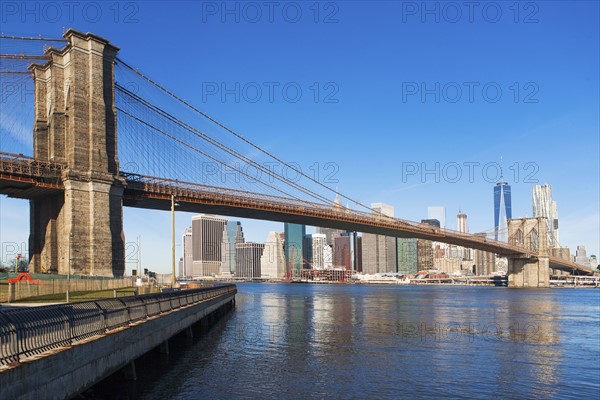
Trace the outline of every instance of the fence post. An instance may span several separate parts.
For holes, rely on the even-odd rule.
[[[8,283],[8,303],[14,302],[15,300],[15,283]]]

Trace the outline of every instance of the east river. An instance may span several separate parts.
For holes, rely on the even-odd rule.
[[[101,383],[85,394],[86,398],[134,399],[229,399],[233,398],[292,399],[319,398],[530,398],[599,399],[600,393],[600,289],[521,289],[456,286],[400,286],[297,284],[239,284],[235,310],[227,314],[207,332],[195,338],[193,343],[176,347],[168,357],[146,356],[137,362],[138,380],[134,383],[112,378]]]

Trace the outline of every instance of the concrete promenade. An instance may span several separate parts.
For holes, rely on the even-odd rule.
[[[59,399],[70,398],[124,367],[130,366],[135,371],[134,359],[159,346],[163,352],[168,352],[168,340],[177,334],[187,329],[191,336],[191,326],[221,310],[231,309],[235,302],[235,292],[233,292],[177,309],[133,323],[126,327],[119,328],[75,343],[71,346],[61,347],[24,359],[19,363],[0,368],[0,399]]]

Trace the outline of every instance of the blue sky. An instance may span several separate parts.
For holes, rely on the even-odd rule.
[[[395,216],[415,221],[427,217],[427,206],[446,206],[448,228],[456,228],[456,212],[467,212],[470,232],[488,231],[493,228],[493,189],[501,157],[505,178],[512,186],[513,217],[531,216],[531,186],[536,183],[551,183],[558,206],[561,245],[587,245],[588,254],[599,254],[599,70],[599,2],[588,1],[500,2],[480,2],[471,10],[461,2],[277,2],[270,5],[260,2],[137,2],[82,2],[71,10],[67,2],[53,2],[55,9],[40,3],[2,2],[1,31],[6,34],[58,36],[68,27],[101,35],[122,49],[119,56],[198,107],[285,160],[298,163],[307,174],[319,170],[319,180],[364,203],[384,202],[395,206]],[[133,242],[140,236],[145,267],[161,272],[170,271],[170,213],[125,208],[124,212],[126,241]],[[1,197],[0,202],[0,230],[4,258],[6,243],[27,243],[28,228],[28,203]],[[265,241],[269,230],[283,230],[280,223],[242,220],[247,241]],[[178,242],[192,215],[178,212],[176,219]],[[130,245],[128,273],[136,256]],[[222,93],[223,86],[235,92],[239,95]],[[270,99],[268,86],[275,87]]]

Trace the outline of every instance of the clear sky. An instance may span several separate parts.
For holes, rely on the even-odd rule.
[[[306,173],[319,172],[319,180],[364,203],[383,202],[395,206],[395,216],[415,221],[427,217],[427,206],[446,206],[448,228],[455,228],[458,209],[468,214],[469,232],[493,230],[493,190],[501,157],[505,178],[512,186],[513,217],[532,216],[531,191],[534,184],[550,183],[558,206],[560,243],[571,248],[583,243],[591,254],[599,254],[599,107],[599,15],[598,1],[464,2],[339,1],[335,2],[110,2],[1,2],[0,29],[4,34],[59,36],[69,27],[102,35],[120,48],[120,57],[195,105],[286,161],[298,163]],[[141,236],[143,266],[162,273],[170,270],[170,213],[126,208],[123,213],[127,243]],[[4,262],[7,244],[28,242],[28,203],[0,197],[0,229]],[[281,223],[242,220],[246,240],[263,242],[270,230],[282,231]],[[181,253],[181,234],[190,223],[192,214],[177,213],[177,258]],[[135,244],[129,244],[127,273],[135,265]],[[31,154],[30,140],[22,139],[23,152]]]

